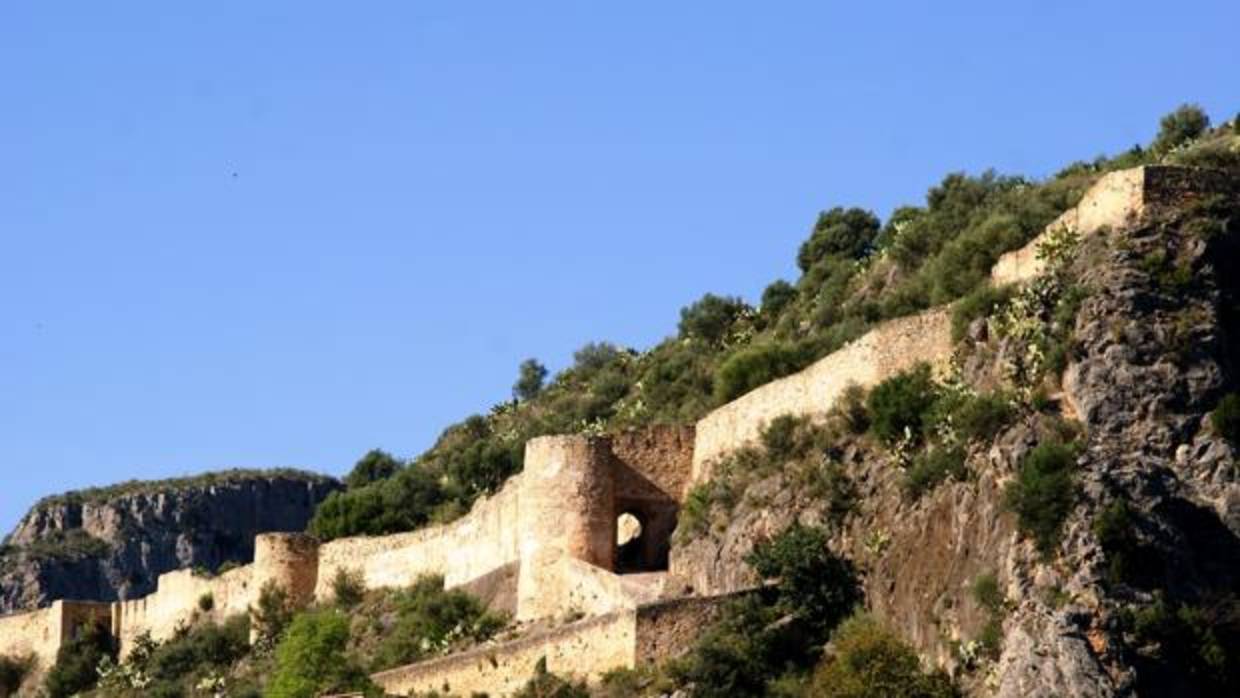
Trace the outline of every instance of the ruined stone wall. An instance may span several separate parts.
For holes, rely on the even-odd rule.
[[[119,642],[120,653],[124,657],[132,649],[134,640],[144,633],[149,633],[152,639],[162,641],[172,637],[179,627],[185,627],[198,620],[221,622],[233,615],[247,613],[256,592],[253,582],[254,565],[246,565],[213,577],[201,577],[190,570],[180,570],[160,575],[155,592],[139,599],[111,603],[112,633]],[[204,612],[200,607],[200,602],[206,595],[211,597],[211,609]]]
[[[1172,166],[1145,166],[1109,173],[1103,176],[1086,192],[1077,206],[1061,215],[1025,247],[1002,255],[993,268],[991,278],[993,285],[1000,285],[1028,281],[1041,273],[1045,265],[1037,257],[1037,248],[1054,229],[1067,228],[1085,237],[1106,229],[1119,229],[1138,223],[1162,212],[1179,208],[1214,194],[1235,191],[1235,184],[1225,173],[1201,169]]]
[[[518,512],[524,474],[511,477],[499,492],[492,496],[478,500],[466,516],[448,524],[390,536],[345,538],[320,545],[318,577],[314,597],[322,602],[332,597],[331,582],[340,569],[360,572],[367,588],[402,587],[413,583],[424,574],[442,574],[448,587],[460,586],[517,561],[520,557]]]
[[[713,411],[697,423],[692,478],[694,484],[709,480],[712,461],[733,450],[756,441],[767,423],[784,414],[811,416],[825,415],[850,384],[870,387],[899,372],[924,361],[941,368],[949,362],[952,349],[949,310],[938,308],[914,316],[888,321],[800,372],[764,385]]]
[[[693,426],[657,425],[641,429],[632,429],[609,435],[612,452],[621,467],[617,476],[616,494],[617,498],[649,496],[646,488],[651,485],[675,501],[683,501],[689,489],[692,472],[695,430]],[[644,482],[634,483],[639,478]]]
[[[437,690],[465,696],[483,693],[497,698],[510,695],[524,685],[534,673],[535,665],[545,657],[548,671],[593,681],[610,669],[634,666],[637,628],[636,611],[626,610],[586,619],[498,645],[481,647],[457,654],[375,674],[371,678],[388,694],[406,695],[415,691],[427,692]]]
[[[694,597],[668,600],[643,605],[637,609],[636,620],[637,625],[635,659],[636,665],[651,664],[681,655],[695,644],[704,629],[719,617],[724,602],[736,597],[733,595],[706,597]]]
[[[0,656],[17,659],[34,658],[33,670],[27,681],[27,686],[34,684],[55,662],[58,651],[62,644],[76,635],[83,626],[92,623],[103,623],[106,628],[111,622],[110,603],[80,602],[58,600],[48,607],[28,612],[0,616]]]

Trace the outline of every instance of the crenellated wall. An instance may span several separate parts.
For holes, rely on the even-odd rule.
[[[255,565],[246,565],[213,577],[200,576],[189,570],[181,570],[160,575],[155,592],[139,599],[115,602],[111,606],[111,624],[113,635],[117,638],[121,655],[126,656],[133,647],[134,639],[147,632],[153,640],[162,641],[172,637],[179,628],[187,627],[197,620],[202,619],[220,622],[230,616],[247,612],[257,590],[252,582]],[[210,609],[204,611],[201,607],[202,599],[209,596],[211,600]]]
[[[55,663],[57,654],[62,644],[76,636],[82,627],[91,623],[101,623],[107,628],[111,622],[110,603],[82,602],[58,600],[48,607],[29,612],[0,616],[0,656],[19,658],[34,657],[33,675],[37,678]]]

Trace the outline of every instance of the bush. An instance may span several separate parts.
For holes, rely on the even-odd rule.
[[[529,358],[521,363],[518,370],[518,380],[513,384],[512,393],[515,399],[526,401],[535,398],[543,390],[545,378],[548,374],[547,368],[534,358]]]
[[[351,608],[363,600],[365,593],[364,579],[359,571],[339,568],[332,579],[333,598],[337,605],[344,608]]]
[[[1006,304],[1013,295],[1013,287],[1009,285],[996,288],[987,283],[979,286],[973,291],[959,300],[952,308],[952,340],[957,342],[964,338],[970,324],[976,319],[989,317],[999,308]]]
[[[252,625],[255,631],[257,645],[266,648],[274,646],[293,619],[295,610],[285,589],[272,581],[268,581],[261,587],[257,606],[249,608]]]
[[[805,272],[827,257],[836,256],[859,260],[868,253],[880,230],[880,221],[873,213],[859,208],[848,208],[837,207],[820,213],[809,238],[801,245],[797,258],[798,267]]]
[[[1240,445],[1240,394],[1234,393],[1229,393],[1222,398],[1210,416],[1212,425],[1216,433],[1233,444]]]
[[[1202,135],[1209,127],[1210,122],[1208,116],[1200,106],[1193,104],[1183,104],[1174,111],[1162,117],[1160,121],[1160,130],[1150,148],[1159,155],[1164,154]]]
[[[200,611],[207,613],[211,612],[214,608],[215,604],[213,594],[210,592],[206,592],[198,597],[197,605]]]
[[[251,649],[249,641],[249,621],[243,614],[230,618],[222,625],[211,623],[200,624],[162,644],[152,646],[144,658],[136,652],[131,654],[130,661],[136,660],[151,679],[164,685],[161,690],[172,691],[183,678],[201,674],[210,669],[226,669],[242,658],[248,655]]]
[[[844,622],[836,631],[832,639],[834,654],[823,662],[815,673],[809,694],[817,698],[890,698],[896,696],[903,698],[950,698],[962,695],[948,677],[940,671],[928,673],[923,671],[916,653],[896,636],[869,615],[857,615]]]
[[[886,443],[894,443],[908,436],[919,443],[931,418],[931,411],[937,399],[938,388],[934,381],[929,364],[921,364],[914,368],[900,373],[880,383],[869,394],[867,405],[871,418],[871,431]]]
[[[981,442],[987,442],[994,438],[1012,419],[1016,413],[1008,394],[992,393],[968,396],[954,405],[951,414],[952,424],[963,437]]]
[[[8,698],[15,695],[30,672],[34,665],[34,656],[18,657],[18,658],[0,655],[0,698]]]
[[[948,447],[937,446],[920,455],[906,473],[904,484],[906,494],[912,499],[917,499],[948,478],[960,481],[966,479],[968,471],[965,466],[965,454],[962,448],[955,446]]]
[[[802,348],[780,343],[766,343],[744,348],[729,357],[717,370],[714,383],[715,401],[720,404],[728,402],[754,389],[774,380],[794,373],[805,367],[811,359]]]
[[[763,290],[760,309],[762,314],[768,318],[776,318],[791,304],[797,299],[798,293],[793,285],[781,279],[771,283]]]
[[[583,682],[572,682],[547,671],[545,656],[539,659],[535,667],[534,675],[520,690],[513,694],[513,698],[590,698],[590,693]]]
[[[680,310],[679,334],[681,338],[700,338],[709,343],[717,344],[725,338],[735,322],[751,310],[741,298],[719,296],[708,293],[694,303]]]
[[[1063,523],[1076,505],[1077,494],[1073,469],[1076,451],[1072,446],[1052,441],[1039,444],[1023,459],[1015,481],[1008,485],[1004,495],[1006,506],[1017,515],[1019,528],[1024,535],[1034,540],[1038,549],[1043,555],[1051,556],[1059,542]]]
[[[621,357],[624,353],[617,346],[609,342],[589,342],[574,352],[574,363],[571,370],[580,378],[588,378]]]
[[[822,639],[862,600],[855,570],[849,562],[833,554],[827,546],[827,535],[822,529],[804,526],[798,523],[773,538],[758,545],[744,560],[763,578],[778,579],[778,597],[774,606],[779,613],[797,618],[808,626],[813,635]]]
[[[434,654],[445,652],[463,644],[472,644],[489,639],[505,625],[504,619],[489,612],[479,600],[460,590],[444,591],[442,577],[428,576],[419,579],[414,585],[396,592],[394,597],[395,617],[386,619],[384,632],[372,656],[371,670],[378,671],[414,662]]]
[[[331,610],[299,614],[289,627],[286,635],[276,648],[274,674],[265,694],[269,698],[314,698],[322,694],[364,690],[369,694],[379,695],[364,671],[346,653],[349,637],[348,621],[344,615]]]
[[[393,477],[353,489],[332,493],[318,506],[308,528],[311,533],[325,541],[347,536],[364,535],[378,535],[414,529],[430,521],[433,512],[448,498],[438,478],[417,465],[412,465],[401,470]],[[482,445],[477,452],[467,454],[461,467],[473,477],[493,481],[512,466],[501,454],[481,453]],[[485,456],[495,461],[484,461]]]
[[[345,479],[346,485],[350,488],[359,488],[378,481],[390,478],[401,469],[401,463],[391,455],[379,449],[372,449],[363,456],[354,466]]]
[[[67,698],[88,690],[94,687],[98,679],[97,668],[104,659],[115,659],[116,649],[107,627],[100,623],[88,623],[81,628],[78,636],[61,646],[58,651],[55,665],[50,669],[45,679],[45,690],[50,698]]]
[[[1126,614],[1121,620],[1156,666],[1147,668],[1138,686],[1143,694],[1168,695],[1232,696],[1240,690],[1240,607],[1234,595],[1228,595],[1209,605],[1199,605],[1169,602],[1160,596],[1153,603]]]

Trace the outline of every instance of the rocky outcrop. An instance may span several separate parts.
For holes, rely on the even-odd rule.
[[[1213,432],[1208,414],[1240,378],[1240,280],[1227,268],[1238,252],[1233,233],[1209,229],[1187,206],[1090,237],[1080,245],[1066,282],[1087,292],[1075,319],[1065,371],[1049,380],[1050,406],[1042,413],[1027,412],[990,443],[970,446],[968,479],[944,484],[914,501],[901,492],[902,466],[891,453],[863,438],[848,437],[827,458],[847,473],[855,490],[854,508],[842,522],[832,523],[822,504],[783,472],[749,484],[722,526],[676,545],[672,553],[672,587],[717,594],[755,583],[743,559],[756,543],[797,521],[831,526],[833,547],[861,569],[868,606],[918,648],[924,659],[953,671],[972,695],[1025,696],[1201,695],[1202,678],[1174,660],[1197,649],[1161,645],[1134,629],[1133,615],[1154,607],[1206,609],[1197,621],[1200,633],[1212,621],[1216,634],[1236,631],[1240,580],[1240,478],[1233,446]],[[1077,495],[1056,554],[1043,557],[1019,534],[1014,517],[1004,506],[1004,492],[1026,453],[1067,421],[1082,433],[1075,471]],[[1005,358],[1029,351],[989,332],[980,320],[959,349],[965,379],[984,390],[1001,383]],[[1132,512],[1130,566],[1138,569],[1119,579],[1114,571],[1115,551],[1103,547],[1096,527],[1101,513],[1119,501]],[[970,592],[977,579],[993,575],[1004,595],[999,647],[987,658],[976,643],[994,617]]]
[[[34,506],[9,535],[0,554],[0,613],[42,606],[58,598],[104,601],[135,598],[153,592],[159,574],[182,568],[199,568],[214,571],[224,564],[249,562],[254,556],[254,536],[262,532],[303,531],[319,502],[342,485],[332,478],[301,472],[285,471],[239,471],[154,483],[138,483],[47,498]]]

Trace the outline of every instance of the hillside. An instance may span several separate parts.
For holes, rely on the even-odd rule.
[[[447,429],[432,449],[407,463],[372,450],[341,483],[298,473],[234,474],[184,482],[129,485],[44,500],[21,521],[0,558],[0,601],[15,609],[59,598],[137,599],[121,609],[85,606],[80,616],[109,613],[110,629],[84,620],[46,667],[16,656],[0,661],[0,685],[58,696],[314,696],[337,691],[428,696],[684,697],[1231,696],[1240,691],[1240,284],[1230,266],[1240,253],[1240,118],[1212,128],[1201,110],[1186,106],[1167,116],[1150,145],[1069,166],[1043,181],[988,173],[947,175],[921,205],[897,209],[885,223],[863,209],[824,210],[796,255],[800,278],[770,284],[759,306],[711,293],[681,311],[677,334],[644,352],[595,341],[581,348],[573,366],[549,380],[536,359],[521,365],[513,398]],[[215,573],[229,560],[250,564],[209,580],[168,576],[148,598],[159,572],[201,566]],[[262,537],[257,532],[303,530],[310,534]]]

